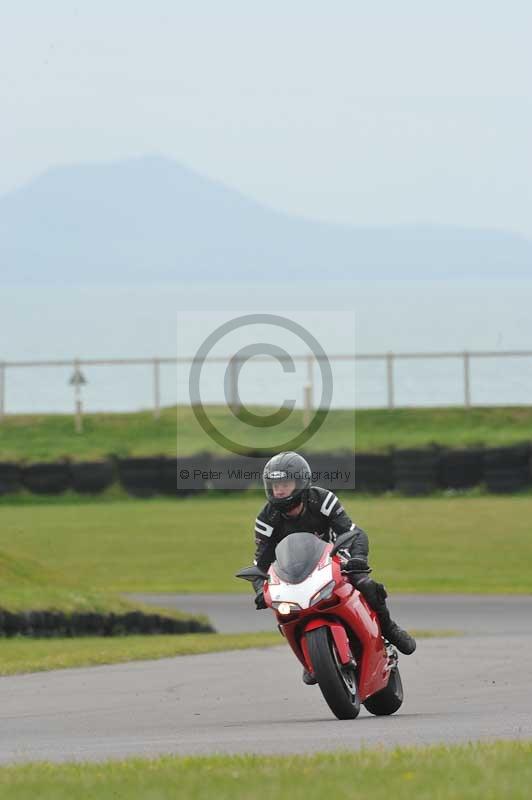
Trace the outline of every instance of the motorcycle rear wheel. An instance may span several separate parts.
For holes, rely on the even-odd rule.
[[[398,668],[396,666],[391,670],[387,686],[383,689],[366,699],[364,703],[366,709],[372,714],[377,716],[393,714],[399,709],[403,702],[403,688],[400,674]]]
[[[324,626],[313,630],[306,634],[308,650],[314,673],[322,693],[329,707],[338,719],[353,719],[358,716],[360,709],[360,702],[354,665],[342,665],[339,659],[334,642],[328,627]]]

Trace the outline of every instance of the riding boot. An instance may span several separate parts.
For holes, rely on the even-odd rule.
[[[382,636],[398,649],[402,654],[412,654],[416,648],[416,641],[409,633],[401,628],[396,622],[392,620],[386,602],[387,593],[385,587],[381,584],[374,581],[365,574],[353,574],[353,582],[356,587],[363,595],[377,615],[379,620]]]
[[[416,641],[410,634],[399,626],[396,622],[392,620],[388,609],[384,603],[384,609],[376,611],[379,621],[383,637],[396,647],[401,653],[409,655],[415,651],[416,647]]]
[[[304,668],[302,678],[303,682],[307,685],[313,685],[317,684],[317,680],[315,676],[310,672]]]

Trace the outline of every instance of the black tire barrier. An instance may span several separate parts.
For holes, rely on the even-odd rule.
[[[82,462],[71,464],[71,470],[72,478],[71,483],[72,489],[77,492],[83,494],[97,494],[106,490],[115,481],[115,471],[112,462],[108,461],[101,461],[99,462]]]
[[[36,494],[53,495],[63,493],[71,487],[71,468],[69,462],[60,462],[56,463],[36,463],[22,468],[21,481],[22,485],[31,492]]]
[[[355,489],[358,491],[379,494],[394,489],[394,465],[392,456],[389,454],[368,454],[362,453],[355,456]]]
[[[31,610],[23,612],[13,612],[0,608],[0,637],[24,636],[38,638],[95,636],[109,637],[142,634],[146,635],[200,633],[216,633],[215,629],[209,623],[192,617],[180,619],[138,611],[134,611],[117,614],[113,613],[79,612],[68,613],[50,610]]]
[[[17,492],[21,487],[21,468],[16,463],[10,462],[0,462],[0,496]]]
[[[493,448],[441,449],[437,447],[399,450],[383,454],[341,452],[337,453],[304,453],[313,471],[314,483],[335,492],[356,491],[380,494],[394,489],[411,496],[428,494],[439,489],[467,489],[485,482],[488,492],[511,493],[532,487],[532,448],[530,443],[522,443],[509,447]],[[268,457],[250,454],[243,456],[213,456],[207,452],[193,456],[176,458],[162,457],[112,459],[108,461],[70,463],[40,463],[24,466],[11,462],[0,462],[0,496],[13,493],[23,487],[36,494],[55,495],[71,489],[82,494],[97,494],[110,486],[117,476],[122,486],[130,495],[143,498],[161,494],[176,497],[183,497],[215,490],[226,492],[239,492],[262,485],[261,474]]]
[[[171,496],[184,497],[207,491],[208,477],[212,458],[210,454],[206,453],[188,457],[170,458],[162,458],[161,463],[161,477],[159,486],[161,493]]]
[[[214,456],[210,465],[211,477],[207,484],[208,488],[224,492],[240,492],[245,491],[251,487],[262,487],[262,473],[266,461],[265,457],[237,456],[226,457]]]
[[[355,490],[355,480],[356,466],[355,457],[354,453],[344,452],[336,453],[305,453],[304,455],[312,471],[312,483],[326,489],[330,490],[334,492],[351,491]]]
[[[439,458],[440,454],[437,448],[429,449],[413,449],[397,450],[393,452],[394,480],[395,489],[408,496],[417,496],[430,494],[439,488]]]
[[[440,459],[440,468],[439,483],[441,488],[448,489],[466,489],[479,485],[483,480],[483,457],[484,453],[483,449],[478,449],[450,450],[442,451]]]
[[[133,496],[141,498],[150,497],[160,492],[162,464],[162,457],[147,457],[145,458],[134,458],[118,459],[117,464],[118,475],[120,483],[127,493]]]
[[[492,493],[499,493],[506,494],[521,491],[529,488],[532,484],[530,469],[531,449],[530,444],[521,444],[510,447],[492,448],[484,450],[484,478],[487,490]]]
[[[212,455],[208,453],[203,453],[198,455],[189,457],[177,458],[176,463],[177,491],[178,496],[186,496],[206,492],[209,480],[208,476],[212,460]]]

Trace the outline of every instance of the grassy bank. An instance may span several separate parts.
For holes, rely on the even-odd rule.
[[[137,660],[150,660],[183,655],[196,655],[205,653],[265,647],[283,644],[284,640],[278,632],[244,634],[197,634],[112,637],[87,637],[72,639],[29,639],[25,638],[7,639],[1,641],[0,675],[6,675],[66,668],[127,662]]]
[[[528,800],[532,781],[532,742],[497,742],[497,743],[328,753],[306,756],[261,757],[255,756],[169,757],[151,760],[133,759],[102,764],[32,764],[0,768],[0,789],[5,800],[72,800],[88,800],[96,797],[100,800],[165,800],[171,798],[185,798],[191,800],[251,800],[259,794],[262,800],[321,800],[325,795],[343,800],[358,797],[386,800],[392,796],[395,800],[457,800],[499,800],[505,798]]]
[[[112,612],[119,613],[131,610],[132,605],[118,596],[104,590],[90,589],[73,580],[52,565],[46,567],[29,557],[15,556],[0,549],[0,607],[14,612],[35,609],[53,609],[69,612]]]
[[[105,592],[250,592],[247,584],[232,577],[239,568],[253,562],[253,522],[263,499],[257,496],[231,497],[211,496],[179,500],[118,501],[110,503],[43,504],[24,506],[0,506],[0,549],[16,558],[34,559],[49,570],[58,570],[78,585]],[[420,498],[413,500],[397,497],[343,499],[352,518],[369,533],[375,578],[385,581],[391,592],[529,593],[532,589],[532,538],[530,531],[532,496],[501,497]]]
[[[204,630],[207,619],[125,600],[118,595],[103,588],[90,588],[85,584],[51,566],[46,567],[30,558],[12,555],[0,549],[0,611],[1,615],[0,636],[6,631],[10,637],[16,631],[25,636],[49,636],[55,635],[80,637],[88,633],[106,635],[105,642],[112,636],[123,634],[127,631],[138,633],[139,617],[138,611],[145,615],[142,622],[144,631],[160,632],[159,620],[154,619],[154,614],[164,618],[165,622],[173,620],[172,629],[180,633],[189,632],[191,624],[201,622]],[[4,639],[1,645],[3,664],[11,652],[17,652],[17,641],[22,641],[20,652],[34,652],[18,636],[16,640]],[[48,639],[37,644],[35,652],[49,652],[59,653],[59,646]],[[79,646],[81,652],[89,652],[85,645],[65,645],[74,653]],[[108,647],[126,652],[128,645],[113,644]],[[0,663],[0,675],[3,668]]]
[[[278,632],[268,632],[229,634],[193,634],[114,637],[93,637],[54,639],[39,639],[17,638],[1,640],[0,676],[6,675],[145,660],[151,660],[179,656],[186,656],[217,652],[284,645],[286,641]],[[417,639],[450,637],[460,635],[457,631],[442,630],[436,631],[415,630],[411,632]]]
[[[72,416],[63,415],[9,415],[0,426],[0,460],[30,461],[51,460],[67,457],[77,460],[94,459],[113,453],[121,456],[166,454],[176,455],[176,438],[181,456],[204,451],[223,452],[199,426],[189,407],[163,409],[160,421],[156,421],[150,412],[123,414],[90,414],[85,417],[83,435],[75,434]],[[532,439],[532,407],[486,408],[460,408],[377,410],[331,411],[324,425],[305,448],[312,452],[335,450],[356,446],[359,451],[378,451],[391,447],[418,447],[434,442],[451,447],[471,446],[480,443],[496,446]],[[283,437],[289,438],[303,429],[301,413],[296,411],[283,425],[272,428],[253,428],[249,447],[272,447]],[[241,424],[223,407],[208,408],[210,418],[227,436],[243,442]],[[257,410],[264,414],[267,409]]]

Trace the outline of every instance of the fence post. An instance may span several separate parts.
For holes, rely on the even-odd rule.
[[[160,361],[156,356],[153,360],[153,380],[154,402],[154,410],[153,415],[156,420],[160,419]]]
[[[392,352],[388,352],[386,357],[387,367],[387,396],[388,408],[393,410],[394,406],[394,356]]]
[[[238,359],[234,355],[229,362],[229,380],[230,384],[229,403],[229,408],[236,417],[241,411],[241,407],[239,399],[238,384]]]
[[[5,380],[6,370],[4,362],[0,362],[0,422],[2,422],[4,418],[5,414]]]
[[[310,425],[312,412],[312,386],[309,384],[305,384],[303,392],[304,397],[303,412],[303,423],[306,429]]]
[[[470,379],[470,355],[466,350],[463,355],[464,384],[464,404],[466,408],[470,408],[471,404]]]
[[[73,379],[75,402],[75,429],[76,433],[82,433],[83,429],[82,408],[81,391],[82,379],[79,361],[77,358],[74,362],[74,372]]]
[[[313,407],[314,385],[313,357],[314,356],[309,355],[307,358],[307,381],[308,393],[305,394],[306,402],[310,411],[312,411]]]

